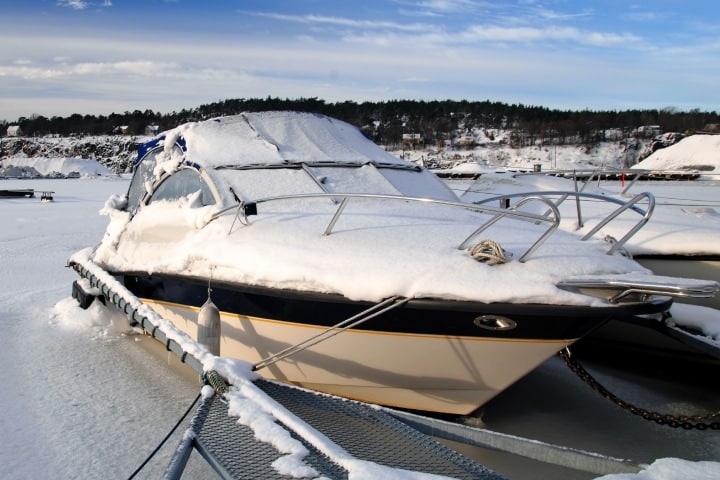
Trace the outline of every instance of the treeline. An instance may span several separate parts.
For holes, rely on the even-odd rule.
[[[691,133],[705,129],[709,125],[720,124],[720,118],[716,112],[703,112],[698,109],[683,111],[674,108],[618,111],[560,110],[543,107],[487,101],[445,100],[432,101],[398,100],[359,103],[350,101],[332,103],[316,98],[284,99],[268,97],[263,99],[230,99],[200,106],[193,109],[162,114],[151,110],[116,113],[104,116],[74,114],[68,117],[45,117],[37,114],[11,123],[19,126],[24,136],[41,136],[55,134],[63,136],[78,135],[107,135],[115,133],[134,135],[147,134],[149,125],[163,131],[189,121],[198,121],[216,116],[237,114],[245,111],[294,110],[321,113],[343,120],[362,128],[377,143],[388,145],[401,142],[403,133],[420,133],[426,143],[439,142],[457,134],[458,129],[470,131],[474,128],[495,129],[512,129],[523,143],[551,139],[558,143],[568,141],[593,142],[605,139],[606,132],[612,129],[622,137],[636,134],[639,126],[659,126],[663,132],[676,132]],[[1,134],[5,135],[9,123],[2,126]]]

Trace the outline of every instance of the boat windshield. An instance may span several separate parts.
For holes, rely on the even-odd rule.
[[[240,197],[247,201],[279,196],[324,193],[340,193],[400,195],[431,198],[457,202],[457,196],[431,173],[418,168],[399,168],[395,165],[386,167],[371,163],[361,164],[306,164],[302,163],[278,167],[260,166],[237,168],[219,167],[222,175]]]
[[[158,145],[145,153],[145,154],[136,164],[132,179],[127,194],[128,199],[127,206],[127,210],[132,213],[136,211],[148,192],[148,185],[151,185],[155,180],[155,176],[154,171],[158,162],[158,156],[165,153],[163,147],[158,141]],[[171,155],[181,159],[183,154],[182,148],[178,145],[174,145]]]
[[[161,200],[167,200],[174,201],[191,195],[199,192],[198,197],[199,205],[205,206],[215,204],[215,199],[209,186],[202,177],[199,172],[191,168],[184,168],[167,177],[163,182],[158,185],[148,202],[149,203]]]

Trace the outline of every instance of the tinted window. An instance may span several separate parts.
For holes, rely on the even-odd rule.
[[[146,192],[145,186],[152,181],[153,176],[152,174],[156,164],[156,157],[158,153],[162,152],[162,148],[158,148],[148,153],[147,153],[136,167],[128,192],[128,211],[135,213]]]
[[[190,169],[181,169],[171,175],[157,187],[151,198],[149,203],[160,200],[177,200],[199,191],[201,191],[201,201],[202,205],[210,205],[216,202],[209,187],[197,171]]]

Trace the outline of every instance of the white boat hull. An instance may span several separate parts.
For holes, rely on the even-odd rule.
[[[348,330],[259,371],[263,376],[314,390],[372,403],[410,409],[468,415],[576,339],[558,340],[518,340],[389,333]],[[301,342],[317,334],[323,328],[306,325],[221,313],[221,327],[220,356],[236,358],[255,363],[287,347]],[[173,321],[175,326],[192,337],[197,338],[197,308],[146,300],[159,314]]]

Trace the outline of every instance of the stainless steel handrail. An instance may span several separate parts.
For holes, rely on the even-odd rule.
[[[588,193],[568,191],[536,191],[532,192],[524,192],[500,195],[473,202],[474,205],[478,205],[516,197],[520,197],[539,196],[543,197],[561,195],[561,201],[572,195],[578,199],[583,198],[587,198],[620,205],[621,206],[609,214],[597,225],[581,238],[584,242],[596,234],[601,228],[605,226],[625,211],[629,210],[641,215],[640,220],[619,240],[608,250],[607,254],[614,254],[648,222],[654,212],[655,204],[655,198],[651,193],[645,192],[638,194],[628,201],[624,201],[616,198],[604,195]],[[643,209],[637,205],[642,199],[647,199],[647,208]],[[552,204],[557,207],[561,202]]]
[[[319,199],[326,198],[334,199],[343,198],[323,233],[324,237],[330,235],[345,209],[350,199],[365,199],[423,203],[433,205],[446,206],[488,214],[494,216],[459,244],[457,248],[462,250],[467,247],[470,241],[502,218],[511,218],[538,223],[549,223],[550,225],[520,258],[519,261],[523,262],[544,243],[547,239],[557,228],[560,222],[560,213],[549,199],[542,197],[532,197],[523,202],[532,201],[539,201],[547,205],[553,213],[552,217],[520,211],[515,208],[505,209],[467,203],[442,200],[423,197],[412,197],[400,195],[352,193],[310,193],[302,194],[286,195],[262,198],[251,201],[243,201],[234,206],[224,208],[211,217],[210,222],[230,211],[236,211],[236,217],[242,216],[244,224],[248,224],[247,216],[257,214],[256,209],[258,204],[287,200]]]
[[[506,216],[510,212],[515,212],[517,208],[531,201],[537,200],[547,204],[549,206],[549,210],[553,213],[554,221],[551,225],[531,247],[520,257],[519,262],[523,263],[557,228],[560,222],[560,213],[553,203],[549,199],[542,197],[526,197],[511,208],[505,210],[506,215],[498,214],[476,230],[461,243],[458,249],[468,248],[469,242],[482,232],[498,221]],[[542,216],[547,218],[547,214]]]
[[[613,220],[623,212],[630,209],[642,199],[646,198],[648,202],[647,209],[644,214],[635,226],[629,230],[626,234],[611,247],[607,254],[612,254],[616,252],[633,236],[645,225],[652,215],[655,205],[655,198],[650,192],[644,192],[635,196],[623,205],[611,213],[583,237],[582,240],[586,240],[590,238],[603,227]]]

